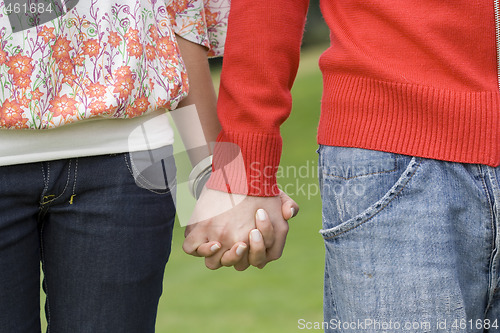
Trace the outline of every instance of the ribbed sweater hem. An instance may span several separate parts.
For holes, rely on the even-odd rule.
[[[212,174],[207,183],[207,187],[217,190],[233,193],[257,196],[277,196],[279,192],[276,179],[276,171],[280,160],[282,144],[282,140],[280,135],[267,135],[259,133],[241,133],[221,132],[217,140],[214,150],[213,167]]]
[[[324,92],[318,134],[318,143],[325,145],[364,148],[461,163],[476,163],[496,166],[500,165],[500,144],[498,135],[500,127],[499,107],[500,103],[500,93],[496,91],[458,91],[442,89],[414,84],[380,81],[369,78],[344,75],[324,74]]]

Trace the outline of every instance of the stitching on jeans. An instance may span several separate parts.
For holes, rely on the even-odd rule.
[[[77,157],[75,160],[74,182],[73,180],[73,182],[72,195],[71,195],[69,203],[72,204],[73,204],[74,197],[76,196],[76,189],[77,179],[78,167],[78,163],[79,161]]]
[[[328,173],[322,173],[326,176],[328,176],[338,178],[345,180],[349,180],[366,176],[393,172],[397,170],[397,160],[398,156],[393,156],[395,157],[394,162],[394,167],[392,170],[388,170],[370,173],[359,175],[351,177],[344,177]]]
[[[47,166],[48,168],[47,172],[47,176],[45,176],[45,169],[43,163],[44,162],[40,163],[41,167],[42,175],[44,183],[44,187],[42,193],[42,195],[45,194],[48,189],[49,183],[50,170],[50,166],[49,162],[47,162]]]
[[[42,174],[44,185],[44,187],[40,196],[39,204],[40,206],[40,210],[43,203],[45,196],[46,198],[45,194],[47,193],[49,185],[50,169],[50,162],[46,162],[47,164],[47,176],[44,174],[46,174],[43,161],[40,163],[41,167]]]
[[[498,262],[499,250],[500,252],[499,243],[499,234],[498,223],[499,213],[498,202],[498,198],[500,194],[498,180],[495,172],[492,167],[487,166],[490,180],[491,178],[493,197],[494,195],[494,202],[493,206],[490,205],[491,210],[494,206],[496,208],[493,212],[495,219],[494,223],[495,229],[495,236],[494,240],[495,248],[495,254],[494,258],[498,259],[492,263],[495,269],[495,276],[498,276],[498,271],[499,267]],[[493,292],[490,295],[491,299],[493,299],[495,293],[498,288],[500,282],[498,278],[496,278],[496,283],[492,287]]]
[[[135,166],[131,158],[130,161],[130,165],[127,159],[127,154],[124,154],[124,159],[128,169],[130,173],[136,182],[139,178],[142,180],[147,184],[145,185],[151,185],[149,186],[154,187],[154,186],[155,185],[150,182],[138,172],[138,170]],[[149,188],[144,188],[156,194],[163,195],[167,194],[171,192],[170,187],[168,187],[165,192],[160,192],[156,190]],[[134,174],[133,170],[137,170],[138,178],[135,177]]]
[[[490,213],[490,221],[492,230],[496,229],[495,228],[494,219],[494,214],[492,208],[492,203],[491,198],[488,191],[486,183],[484,178],[483,171],[480,165],[479,164],[481,183],[482,181],[483,190],[486,195],[487,201],[488,199],[488,206]],[[494,239],[492,239],[490,244],[493,249],[495,246]]]
[[[496,229],[494,218],[494,213],[492,207],[493,203],[487,188],[484,172],[484,171],[481,165],[478,166],[480,172],[479,173],[482,183],[484,193],[485,192],[488,202],[488,206],[490,213],[490,220],[492,231]],[[489,291],[489,299],[487,304],[485,310],[484,314],[486,314],[491,306],[492,297],[496,291],[496,286],[492,295]],[[489,267],[488,271],[491,271],[492,267],[494,263],[494,252],[492,252],[489,259]],[[491,274],[488,274],[488,287],[491,292],[492,278]],[[493,237],[490,244],[492,249],[495,249],[495,237]]]
[[[46,300],[45,302],[47,326],[47,333],[51,332],[50,331],[50,321],[51,315],[50,317],[49,291],[47,281],[47,275],[45,267],[45,256],[43,248],[43,232],[45,223],[42,220],[41,225],[39,238],[40,236],[40,252],[42,264],[42,269],[44,274],[43,283],[45,288]]]
[[[418,169],[421,163],[421,160],[419,160],[418,164],[415,165],[414,168],[413,172],[411,172],[411,175],[404,185],[396,192],[391,192],[389,196],[387,197],[391,199],[389,200],[377,210],[373,213],[366,213],[363,215],[371,215],[369,214],[373,215],[364,221],[364,222],[357,224],[354,226],[337,234],[328,237],[324,237],[325,240],[332,239],[337,237],[358,227],[364,224],[369,221],[373,218],[382,210],[393,201],[396,196],[403,190],[412,178]],[[361,221],[363,217],[359,217],[355,219],[357,220],[355,221]]]
[[[70,180],[71,168],[71,164],[72,160],[69,160],[68,165],[68,170],[66,183],[64,188],[61,192],[57,197],[54,195],[48,195],[43,197],[43,199],[48,199],[50,196],[50,200],[44,201],[41,202],[42,205],[48,204],[61,197],[65,192],[68,187]]]
[[[41,167],[42,177],[44,185],[43,191],[45,191],[45,190],[47,186],[47,184],[45,176],[45,171],[43,166],[43,162],[41,162],[40,165]]]
[[[47,190],[48,192],[48,188],[50,183],[50,173],[51,175],[50,166],[50,161],[48,161],[47,164],[47,180],[46,178],[47,184]]]
[[[136,179],[134,175],[133,170],[135,170],[136,171],[138,176],[137,177],[144,181],[146,185],[150,185],[152,188],[155,185],[150,182],[138,172],[138,170],[134,163],[132,159],[130,159],[130,166],[132,167],[132,170],[130,168],[127,160],[125,156],[125,161],[127,162],[127,166],[133,177]],[[152,189],[148,188],[148,190],[158,194],[165,194],[162,192],[158,192]],[[169,192],[169,188],[168,190],[164,193],[168,193]]]

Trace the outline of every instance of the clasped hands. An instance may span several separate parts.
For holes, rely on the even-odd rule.
[[[217,269],[223,266],[233,266],[237,270],[242,271],[251,266],[262,268],[269,262],[281,257],[289,227],[287,220],[296,215],[299,209],[298,205],[287,195],[281,191],[279,196],[273,197],[260,197],[231,194],[205,188],[195,208],[185,232],[185,239],[182,247],[186,253],[194,256],[205,257],[205,265],[210,269]]]

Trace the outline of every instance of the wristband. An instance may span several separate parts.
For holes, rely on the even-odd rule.
[[[211,174],[212,168],[212,160],[213,156],[211,155],[202,160],[196,165],[193,168],[189,175],[188,182],[188,186],[191,193],[197,200],[200,197],[202,190],[209,178]]]

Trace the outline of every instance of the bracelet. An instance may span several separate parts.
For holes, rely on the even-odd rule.
[[[202,160],[196,165],[193,168],[189,175],[188,182],[188,186],[191,194],[197,199],[200,197],[202,190],[211,174],[212,170],[212,162],[213,156],[211,155]]]

